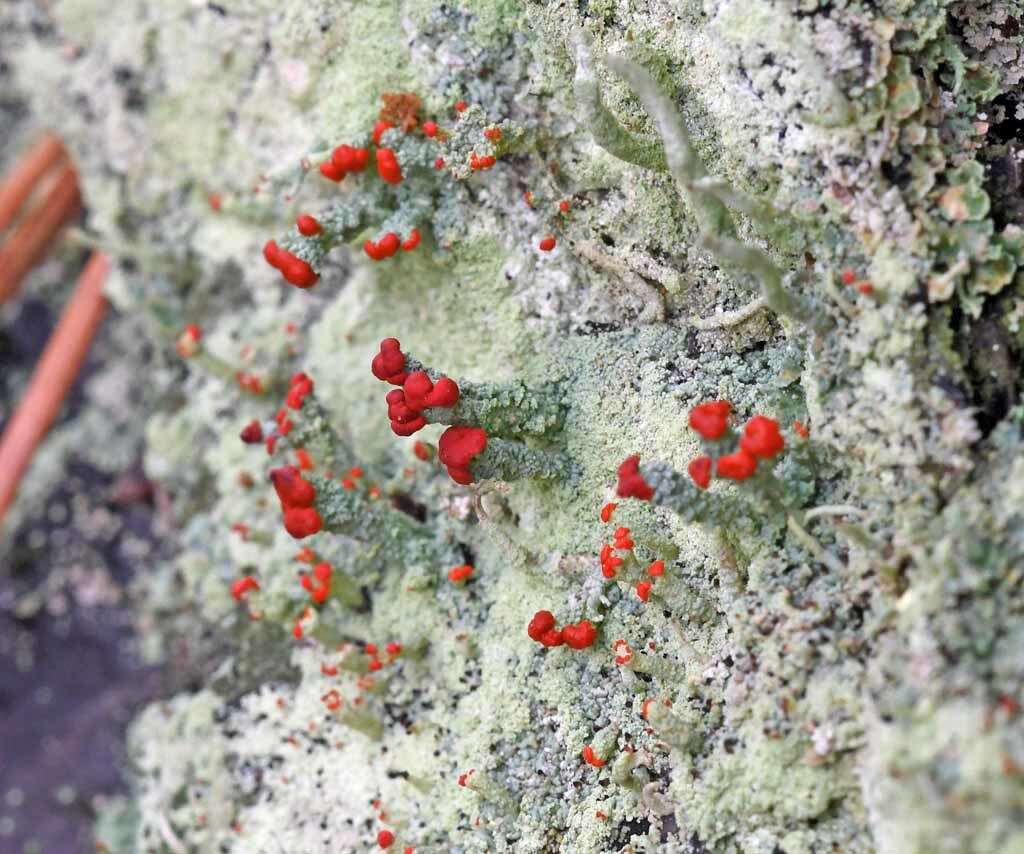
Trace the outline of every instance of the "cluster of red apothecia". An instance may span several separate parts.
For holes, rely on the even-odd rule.
[[[777,420],[761,415],[755,415],[746,423],[735,451],[713,457],[707,453],[696,458],[688,464],[688,474],[699,489],[708,489],[713,476],[736,481],[742,481],[755,476],[760,462],[774,459],[785,449],[785,442]],[[689,412],[689,425],[707,441],[715,443],[730,439],[729,420],[732,413],[732,403],[722,400],[702,403]],[[624,460],[618,470],[618,496],[648,500],[653,497],[653,488],[645,482],[639,471],[639,455],[633,455]],[[794,422],[794,430],[805,439],[808,431],[800,422]]]

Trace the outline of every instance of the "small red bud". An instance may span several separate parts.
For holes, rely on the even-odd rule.
[[[595,642],[597,634],[597,629],[589,620],[582,620],[575,625],[568,625],[563,628],[562,633],[566,644],[572,648],[577,650],[581,650],[590,646]]]
[[[466,581],[470,578],[474,571],[474,567],[468,563],[460,566],[450,569],[448,573],[448,580],[454,583],[461,583]]]
[[[395,127],[394,124],[385,120],[380,120],[375,123],[372,133],[373,145],[380,145],[381,138],[385,132]]]
[[[717,473],[720,477],[740,481],[750,478],[756,471],[757,465],[757,458],[746,451],[742,449],[732,454],[718,457],[716,468]]]
[[[548,235],[539,242],[538,247],[542,252],[550,252],[556,247],[556,240],[553,235]]]
[[[546,632],[551,631],[555,626],[555,617],[550,611],[544,610],[539,610],[534,614],[529,623],[527,629],[527,633],[530,638],[541,643],[542,638]]]
[[[297,540],[318,533],[322,528],[322,521],[317,511],[311,507],[292,507],[285,510],[284,517],[284,526],[288,533]]]
[[[316,235],[322,232],[322,227],[318,220],[312,216],[307,214],[303,214],[298,217],[296,223],[299,233],[307,237]]]
[[[639,471],[640,455],[632,455],[622,462],[618,470],[618,480],[617,493],[619,497],[633,497],[643,500],[650,500],[653,496],[654,492],[652,487],[646,483]]]
[[[344,170],[331,160],[327,160],[320,164],[319,169],[320,173],[327,179],[338,183],[344,179],[346,174]]]
[[[407,251],[411,251],[418,247],[420,243],[421,237],[420,233],[417,228],[413,228],[410,232],[406,240],[401,243],[402,250]]]
[[[438,130],[438,125],[432,121],[425,121],[422,126],[422,130],[425,136],[432,138],[436,137]]]
[[[240,437],[245,444],[257,444],[263,441],[263,437],[262,426],[259,421],[253,420],[241,430]]]
[[[746,425],[740,441],[740,448],[750,455],[763,459],[770,459],[778,455],[784,448],[785,443],[776,420],[761,415],[757,415],[750,419]]]
[[[379,148],[376,153],[377,171],[381,179],[390,184],[396,185],[402,182],[403,176],[400,165],[393,151],[387,148]]]
[[[728,420],[732,407],[728,401],[711,401],[696,406],[689,412],[689,425],[704,438],[710,440],[716,440],[722,437],[728,428]]]
[[[240,601],[248,592],[253,590],[260,591],[260,585],[254,576],[244,576],[234,581],[231,586],[231,595],[236,601]]]
[[[709,488],[712,470],[712,461],[710,457],[705,455],[694,459],[688,464],[688,473],[695,484],[702,490]]]

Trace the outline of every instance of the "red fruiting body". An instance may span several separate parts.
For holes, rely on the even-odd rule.
[[[544,252],[550,252],[556,247],[556,239],[552,235],[548,235],[539,241],[538,248]]]
[[[714,401],[701,404],[693,408],[689,414],[689,425],[704,438],[710,440],[716,440],[722,437],[728,428],[728,419],[732,408],[730,403],[726,401]]]
[[[378,652],[378,648],[377,645],[371,642],[364,645],[364,652],[368,655],[372,656],[376,656]]]
[[[346,174],[344,170],[331,160],[326,160],[319,165],[319,170],[322,175],[329,180],[336,182],[340,182],[344,179]]]
[[[331,577],[333,571],[331,565],[325,562],[323,562],[316,565],[313,570],[313,575],[318,581],[323,582],[328,581]]]
[[[454,103],[454,108],[456,111],[461,113],[467,109],[468,105],[466,101],[460,99]]]
[[[292,409],[301,409],[305,397],[312,393],[314,386],[313,380],[308,377],[303,372],[292,377],[290,384],[290,388],[285,400],[286,405]]]
[[[659,577],[663,575],[665,570],[665,562],[659,559],[652,562],[647,569],[647,573],[652,577]]]
[[[559,210],[563,213],[567,213],[570,209],[571,205],[569,200],[562,200],[559,204]]]
[[[639,455],[633,455],[624,460],[618,469],[618,478],[617,493],[620,498],[633,497],[642,500],[650,500],[653,496],[654,492],[652,487],[646,483],[639,471]]]
[[[331,161],[337,169],[341,170],[342,178],[346,172],[360,172],[366,167],[369,157],[369,150],[365,148],[356,148],[346,145],[340,145],[333,150],[331,157]]]
[[[421,235],[417,228],[413,228],[410,232],[406,240],[401,243],[401,247],[403,251],[411,251],[418,247],[421,239]]]
[[[322,521],[317,511],[311,507],[289,507],[284,514],[284,527],[291,536],[298,539],[313,535],[322,529]]]
[[[635,545],[630,535],[630,529],[625,527],[620,527],[614,532],[613,537],[615,541],[615,548],[619,550],[631,550]]]
[[[712,465],[712,459],[708,456],[701,456],[691,461],[688,466],[688,473],[695,484],[701,489],[708,489],[711,481]]]
[[[263,441],[263,437],[262,426],[259,421],[253,420],[243,428],[240,434],[241,440],[247,444],[257,444]]]
[[[211,209],[216,212],[220,212],[222,205],[222,197],[216,193],[210,193],[207,198],[208,203]]]
[[[552,629],[544,633],[539,639],[542,644],[547,647],[555,647],[563,645],[565,641],[563,631]]]
[[[382,136],[386,131],[395,128],[394,124],[385,120],[380,120],[375,123],[372,133],[373,144],[379,146]]]
[[[293,255],[289,254],[282,268],[282,274],[288,283],[303,289],[309,288],[317,283],[319,277],[307,262]]]
[[[266,243],[263,250],[264,257],[270,265],[279,270],[288,283],[304,289],[311,287],[318,281],[318,276],[309,264],[292,253],[277,246],[275,242],[271,240]]]
[[[562,633],[565,643],[572,648],[578,650],[584,649],[592,645],[596,639],[597,634],[597,630],[595,626],[587,620],[582,620],[574,625],[568,625],[563,628]]]
[[[615,663],[619,665],[627,664],[632,658],[632,651],[627,642],[623,639],[618,639],[613,645],[612,650],[615,655]]]
[[[728,479],[741,481],[750,477],[755,473],[757,466],[757,458],[746,451],[741,449],[735,453],[719,457],[716,468],[717,475]]]
[[[374,672],[379,671],[383,666],[379,660],[374,657],[368,664],[369,671]]]
[[[235,374],[236,381],[240,388],[253,394],[262,394],[264,389],[261,379],[257,376],[246,372],[240,371]]]
[[[392,232],[388,232],[378,241],[367,240],[364,244],[364,252],[373,260],[379,261],[392,256],[397,252],[401,245],[401,241],[397,234]]]
[[[499,141],[502,137],[502,131],[498,128],[487,128],[483,133],[484,137],[493,142]]]
[[[329,711],[336,711],[342,706],[342,697],[336,689],[332,689],[320,698]]]
[[[436,384],[431,381],[428,374],[422,371],[417,371],[409,374],[403,385],[405,402],[412,410],[421,411],[427,408],[438,407],[449,408],[455,405],[459,399],[459,389],[455,381],[443,376]]]
[[[391,149],[381,148],[376,151],[376,158],[378,175],[386,182],[395,185],[401,183],[403,177],[400,165],[394,153]]]
[[[300,234],[309,237],[314,236],[322,232],[322,226],[312,215],[304,214],[297,217],[296,226]]]
[[[315,489],[309,482],[304,480],[298,468],[290,465],[272,469],[269,476],[281,503],[283,507],[311,507],[315,501],[316,494]]]
[[[199,349],[199,342],[202,336],[201,328],[195,324],[187,324],[184,328],[177,340],[176,347],[178,354],[183,358],[189,358],[195,355]]]
[[[799,420],[795,420],[793,423],[793,429],[801,438],[805,439],[809,438],[809,429],[804,423]]]
[[[398,435],[408,436],[416,432],[426,424],[426,420],[422,415],[420,411],[409,406],[403,389],[394,389],[385,396],[385,400],[388,405],[388,414],[393,431]]]
[[[583,749],[582,754],[583,758],[586,762],[594,767],[599,768],[605,765],[605,761],[597,757],[591,745],[588,745]]]
[[[442,170],[445,166],[445,159],[438,157],[434,162],[434,166],[435,170]]]
[[[377,841],[380,848],[385,849],[389,848],[393,843],[395,839],[395,835],[389,830],[380,830],[377,836]]]
[[[436,137],[438,130],[438,125],[432,121],[425,121],[422,126],[422,130],[425,136],[432,138]]]
[[[296,456],[297,462],[299,470],[306,471],[314,468],[314,464],[312,459],[308,452],[304,449],[296,449]]]
[[[864,295],[870,295],[874,293],[874,287],[870,282],[866,281],[860,281],[856,286],[857,291]]]
[[[473,482],[473,477],[469,467],[473,458],[484,451],[487,445],[487,434],[482,428],[462,426],[453,426],[446,429],[438,442],[438,453],[440,461],[447,467],[450,477],[457,483],[468,484]]]
[[[466,581],[470,578],[474,571],[473,565],[465,564],[460,566],[450,569],[448,573],[448,579],[454,583],[461,583]]]
[[[635,588],[638,597],[645,603],[648,601],[652,585],[650,581],[645,580],[638,583]]]
[[[612,546],[606,543],[602,548],[600,554],[600,560],[603,576],[607,578],[614,578],[616,574],[616,569],[623,564],[623,560],[613,554]]]
[[[528,624],[527,631],[528,637],[540,643],[545,633],[554,629],[555,625],[555,620],[554,616],[550,611],[544,610],[539,610],[534,615]]]
[[[457,783],[461,787],[466,787],[468,779],[475,771],[475,769],[469,769],[471,770],[463,774],[459,775]]]
[[[856,273],[850,268],[845,268],[841,273],[841,280],[844,285],[852,285],[856,280]]]
[[[249,591],[256,590],[260,590],[260,585],[254,576],[244,576],[232,582],[231,589],[231,595],[236,601],[240,601]]]
[[[401,654],[403,650],[402,644],[393,641],[386,644],[386,651],[389,655],[393,656],[397,656]]]
[[[413,450],[414,455],[419,459],[423,461],[429,461],[433,455],[433,450],[431,446],[418,440],[414,443]]]
[[[740,441],[740,448],[752,456],[764,459],[770,459],[778,455],[784,448],[784,440],[780,432],[778,421],[767,417],[758,415],[750,419],[746,425]]]
[[[618,505],[615,503],[607,503],[602,508],[600,512],[600,520],[605,523],[609,523],[615,510]]]
[[[371,371],[376,378],[394,385],[402,385],[408,375],[404,370],[405,362],[405,357],[400,348],[400,342],[392,337],[381,340],[379,347],[379,352],[373,359],[371,365]]]
[[[268,264],[278,270],[280,263],[279,256],[281,251],[274,240],[269,240],[264,244],[263,251],[263,255]]]
[[[471,169],[475,171],[486,170],[492,168],[496,162],[496,158],[491,155],[485,155],[481,156],[476,154],[476,152],[472,152],[470,156],[470,160],[469,164]]]

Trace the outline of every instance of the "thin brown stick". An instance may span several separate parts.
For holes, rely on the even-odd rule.
[[[6,229],[15,219],[19,210],[35,189],[40,178],[65,156],[65,150],[59,138],[52,134],[45,134],[4,178],[0,186],[0,232]]]
[[[109,259],[103,253],[95,252],[87,263],[32,375],[27,388],[0,439],[0,524],[16,493],[21,479],[29,464],[36,449],[50,428],[78,374],[105,312],[107,304],[102,290],[110,269]]]
[[[81,201],[76,170],[68,163],[52,181],[38,205],[22,219],[0,250],[0,303],[4,302],[16,292],[23,278],[44,255],[53,238],[59,230],[77,211]]]

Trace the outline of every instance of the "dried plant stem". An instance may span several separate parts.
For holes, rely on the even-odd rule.
[[[106,311],[107,303],[102,290],[110,269],[110,263],[105,255],[94,253],[81,274],[74,292],[69,300],[21,399],[0,440],[0,522],[15,496],[19,483],[36,449],[50,428],[79,372],[92,341]]]

